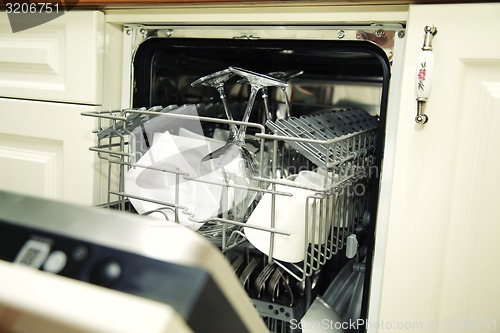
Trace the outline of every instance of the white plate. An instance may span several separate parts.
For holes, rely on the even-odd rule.
[[[186,208],[178,214],[180,223],[193,229],[199,229],[203,223],[192,222],[189,218],[199,221],[218,215],[221,186],[212,186],[192,180],[186,179],[182,176],[177,177],[175,173],[143,168],[150,167],[171,171],[177,171],[187,173],[189,178],[197,178],[197,167],[201,159],[210,151],[219,148],[224,143],[209,142],[205,140],[174,136],[167,132],[160,136],[155,136],[154,143],[151,147],[136,163],[142,167],[132,168],[125,173],[125,193],[167,203],[176,203],[176,196],[178,192],[177,204]],[[162,205],[142,200],[130,198],[130,201],[136,210],[141,214],[163,207]],[[170,220],[175,220],[175,216],[172,210],[165,210]],[[177,192],[177,181],[179,186],[179,191]]]

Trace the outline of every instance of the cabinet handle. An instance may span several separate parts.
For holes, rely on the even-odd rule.
[[[416,89],[417,111],[417,115],[415,118],[416,123],[421,124],[425,124],[428,120],[428,116],[424,114],[424,106],[429,96],[433,80],[434,62],[432,48],[432,40],[437,31],[436,27],[432,25],[427,25],[424,29],[425,34],[424,41],[419,57],[416,76]]]

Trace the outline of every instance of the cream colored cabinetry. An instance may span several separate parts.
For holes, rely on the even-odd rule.
[[[91,131],[96,128],[93,121],[79,115],[82,111],[96,111],[102,103],[103,37],[104,14],[94,11],[71,11],[54,20],[21,32],[12,33],[6,14],[0,12],[0,189],[48,197],[83,204],[93,204],[98,197],[96,179],[99,171],[95,156],[87,150],[95,142]]]
[[[5,97],[87,104],[101,104],[102,96],[102,82],[103,13],[95,11],[71,11],[54,20],[24,31],[12,33],[6,12],[0,12],[0,96]]]
[[[91,204],[94,199],[96,185],[94,179],[95,175],[98,170],[94,154],[87,149],[96,142],[91,130],[95,127],[94,120],[80,116],[81,112],[97,111],[98,107],[92,106],[0,98],[0,185],[2,189],[86,204]]]
[[[396,124],[394,145],[387,146],[389,157],[385,162],[394,166],[384,170],[378,222],[374,274],[370,307],[371,332],[400,331],[417,332],[498,332],[500,328],[500,267],[498,263],[500,227],[498,209],[500,133],[500,44],[495,41],[494,32],[500,30],[500,4],[427,5],[410,6],[405,57],[398,114],[389,115],[389,122]],[[415,76],[419,52],[424,38],[423,26],[433,23],[438,30],[433,42],[435,66],[433,87],[426,108],[429,121],[425,126],[416,125]]]

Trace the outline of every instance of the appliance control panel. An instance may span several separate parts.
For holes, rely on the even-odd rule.
[[[212,308],[215,299],[218,305],[217,311],[220,315],[220,322],[229,315],[237,320],[232,323],[244,330],[236,314],[208,272],[202,269],[154,259],[134,253],[92,243],[50,232],[0,220],[0,260],[26,266],[49,273],[67,277],[157,301],[171,305],[186,321],[195,332],[213,332],[214,327],[209,324],[213,318],[201,318],[208,308]],[[210,315],[217,317],[216,312]]]

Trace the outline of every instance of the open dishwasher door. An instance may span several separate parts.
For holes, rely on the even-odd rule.
[[[190,328],[171,306],[86,283],[39,271],[23,266],[0,261],[0,272],[3,288],[0,288],[0,331],[4,333],[28,333],[32,332],[47,333],[61,332],[70,333],[92,333],[99,332],[118,333],[147,331],[153,333],[175,332],[186,333],[193,332]]]
[[[0,327],[8,332],[28,332],[38,322],[36,331],[48,326],[50,332],[131,332],[137,324],[144,325],[139,331],[154,332],[265,332],[266,328],[226,260],[219,250],[193,231],[168,221],[160,223],[151,219],[99,208],[81,207],[69,204],[4,192],[0,192],[0,271],[3,277],[0,289]],[[143,313],[150,313],[145,317],[141,317]],[[147,317],[155,318],[148,322]]]

